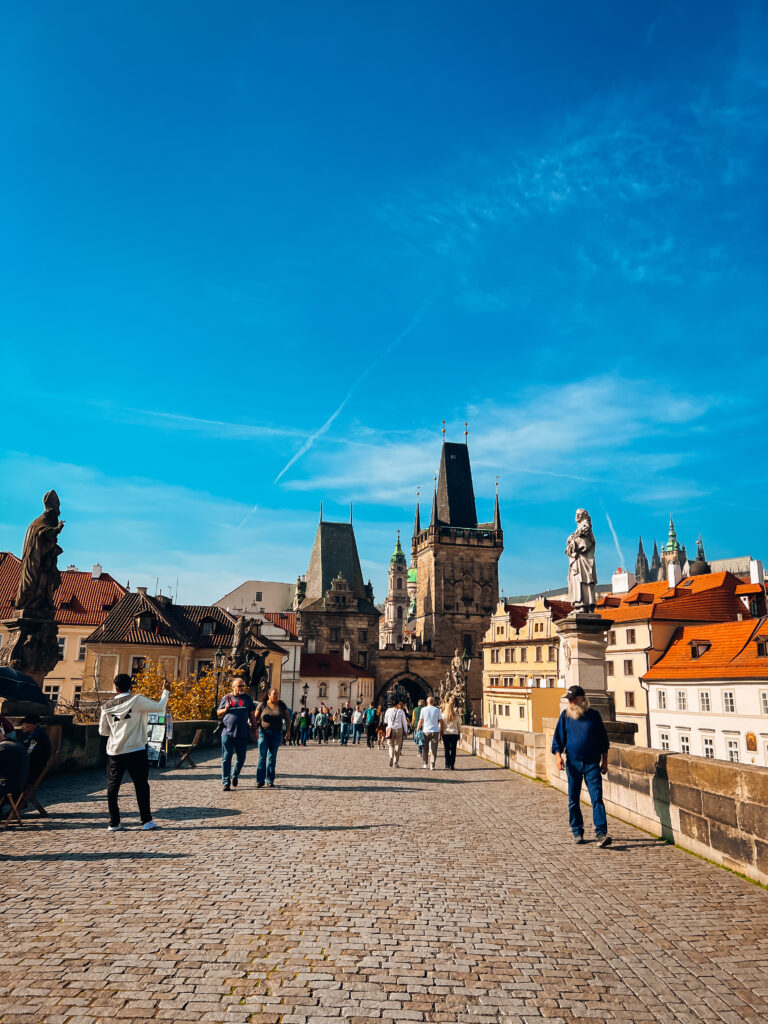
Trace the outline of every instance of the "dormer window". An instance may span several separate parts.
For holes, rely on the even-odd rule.
[[[757,637],[756,640],[757,657],[763,658],[768,657],[768,638],[762,637]]]
[[[136,629],[145,632],[154,632],[155,628],[155,617],[149,612],[141,612],[138,616],[137,614],[135,621]]]
[[[703,640],[695,640],[690,642],[691,658],[695,660],[704,655],[709,649],[711,645],[710,642]]]
[[[202,636],[213,636],[215,624],[213,620],[209,618],[203,620],[201,626]]]

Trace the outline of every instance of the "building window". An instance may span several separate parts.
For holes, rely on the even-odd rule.
[[[136,629],[140,631],[151,632],[155,631],[155,618],[151,613],[143,612],[137,616],[135,621]]]
[[[210,672],[213,672],[213,662],[210,660],[197,660],[196,672],[198,679]],[[141,658],[142,659],[133,659],[135,663],[137,661],[144,662],[145,659]],[[143,664],[142,664],[141,668],[143,668]]]
[[[520,658],[521,662],[527,662],[527,648],[524,647],[520,649]]]
[[[714,758],[715,754],[714,749],[714,739],[711,737],[703,737],[703,750],[705,758]]]
[[[662,710],[666,710],[667,706],[667,695],[666,690],[660,689],[657,692],[657,709]]]
[[[687,695],[686,690],[682,689],[676,691],[676,709],[679,711],[683,711],[687,710]]]
[[[86,657],[86,638],[82,636],[79,640],[79,644],[77,660],[80,661],[84,661]]]
[[[699,703],[700,711],[705,712],[709,712],[711,709],[711,700],[709,691],[700,691],[699,696]]]
[[[614,675],[614,666],[613,661],[606,661],[606,668],[608,677]]]
[[[259,591],[255,593],[255,600],[256,602],[260,602],[263,600],[263,596],[262,592]]]
[[[519,717],[524,719],[525,715],[525,708],[523,705],[519,705]]]
[[[340,638],[340,631],[338,627],[333,627],[329,629],[329,640],[332,642],[338,642]]]
[[[690,734],[682,733],[680,736],[680,749],[681,753],[686,754],[690,754]]]
[[[630,658],[629,660],[624,660],[623,665],[623,671],[625,676],[629,676],[633,675],[633,662]]]
[[[210,619],[204,619],[201,624],[202,632],[202,636],[212,636],[214,632],[214,621]]]
[[[536,662],[542,662],[542,648],[538,645],[535,650],[535,658]]]
[[[61,636],[60,635],[57,639],[59,654],[60,659],[63,660],[65,656],[66,644],[66,638]]]
[[[626,640],[628,645],[634,645],[636,641],[636,633],[635,629],[627,629],[626,634]]]
[[[761,714],[768,715],[768,692],[764,691],[760,693]]]
[[[504,653],[504,658],[505,662],[509,663],[513,661],[512,654],[512,648],[505,648]]]
[[[327,684],[324,682],[319,684],[318,691],[318,698],[327,698]]]
[[[635,708],[635,696],[634,692],[630,691],[625,691],[625,708]]]
[[[81,701],[82,691],[82,684],[76,684],[74,688],[74,693],[73,702],[75,706],[79,706]]]
[[[146,663],[146,657],[133,657],[131,661],[131,676],[134,677],[140,672],[144,670]]]
[[[756,645],[757,649],[757,656],[762,658],[763,657],[768,657],[768,641],[762,640],[758,640]]]
[[[367,651],[360,651],[358,657],[358,663],[363,667],[367,667],[368,663],[368,655]]]
[[[500,651],[495,648],[491,650],[491,663],[496,664],[499,662]]]
[[[659,736],[660,746],[661,751],[670,751],[670,737],[668,732],[660,732]]]
[[[55,705],[58,701],[60,692],[60,684],[53,684],[49,683],[44,685],[43,690],[45,694],[49,697],[51,703]]]
[[[723,711],[726,713],[735,713],[735,696],[734,691],[724,691],[723,696]]]
[[[365,646],[368,642],[368,630],[358,630],[358,643]],[[402,608],[399,608],[399,614],[398,618],[402,616]]]
[[[463,634],[463,644],[464,650],[468,655],[472,656],[473,652],[472,647],[472,634]]]
[[[509,705],[505,705],[504,708],[504,716],[509,717],[511,713]]]
[[[615,645],[616,641],[616,634],[613,630],[608,632],[608,645]]]
[[[398,590],[402,590],[402,578],[398,577],[397,581],[397,585],[396,589]]]
[[[737,739],[728,739],[727,744],[728,760],[734,762],[739,762],[739,745]]]
[[[553,663],[556,659],[556,650],[554,646],[550,646],[548,649],[548,660]]]
[[[343,698],[347,698],[349,695],[349,686],[347,682],[343,682],[339,684],[339,697]]]

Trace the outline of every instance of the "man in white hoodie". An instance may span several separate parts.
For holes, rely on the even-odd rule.
[[[100,717],[99,733],[107,738],[107,798],[110,817],[108,832],[123,831],[118,805],[118,795],[124,772],[128,772],[134,784],[143,830],[151,830],[158,827],[152,819],[148,775],[148,760],[146,747],[148,732],[148,713],[165,713],[170,691],[167,683],[159,701],[155,702],[140,694],[131,694],[132,680],[128,674],[118,674],[114,681],[116,696],[104,704]]]

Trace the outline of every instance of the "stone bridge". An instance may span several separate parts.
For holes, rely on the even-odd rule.
[[[41,795],[52,817],[0,832],[3,907],[0,916],[0,1020],[5,1024],[94,1024],[110,1020],[305,1024],[330,1021],[539,1022],[759,1022],[768,1020],[768,892],[752,882],[672,846],[622,821],[611,819],[612,848],[571,845],[563,793],[462,752],[455,772],[421,770],[409,740],[400,770],[390,769],[384,752],[350,745],[282,749],[276,789],[255,789],[253,751],[238,790],[222,795],[216,757],[208,752],[197,769],[163,771],[152,780],[157,832],[138,831],[133,794],[127,787],[121,800],[129,831],[107,835],[103,773],[95,769],[53,777]]]

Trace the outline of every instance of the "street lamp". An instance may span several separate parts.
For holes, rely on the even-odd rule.
[[[302,697],[301,702],[302,706],[306,708],[308,696],[309,689],[309,685],[305,682],[302,688]]]
[[[216,672],[216,679],[215,702],[212,717],[216,719],[219,700],[220,677],[222,669],[224,665],[225,657],[224,653],[219,646],[214,655],[214,661]]]
[[[468,676],[471,664],[471,658],[465,647],[461,661],[462,673],[464,681],[464,724],[469,726],[470,720],[469,692],[468,689]]]

